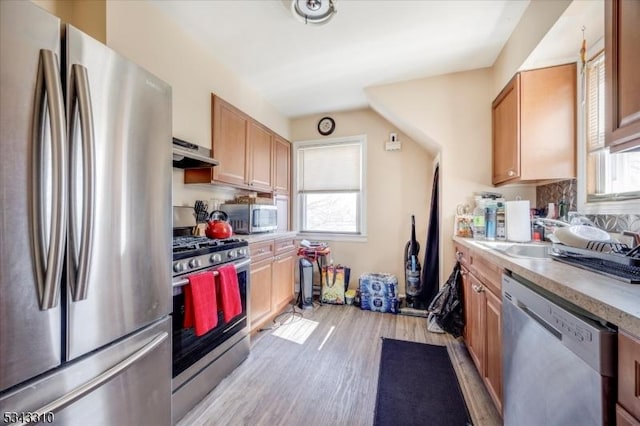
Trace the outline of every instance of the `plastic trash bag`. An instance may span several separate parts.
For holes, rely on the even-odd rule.
[[[442,330],[450,334],[455,337],[461,336],[464,328],[465,323],[463,307],[463,297],[461,289],[462,285],[462,276],[460,263],[456,262],[453,271],[444,285],[437,294],[428,307],[429,314],[428,323],[428,328],[430,331],[439,332],[435,326],[436,325]]]

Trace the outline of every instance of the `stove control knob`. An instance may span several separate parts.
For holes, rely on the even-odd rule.
[[[201,266],[201,263],[199,259],[191,259],[189,262],[189,267],[193,269]]]
[[[238,252],[239,255],[244,256],[247,254],[247,250],[243,248],[244,249],[239,249]]]
[[[210,262],[213,263],[218,263],[222,261],[221,255],[219,254],[215,254],[210,257]]]
[[[237,254],[235,250],[231,250],[229,251],[227,256],[232,259],[237,257]]]
[[[185,268],[183,267],[185,266],[184,263],[178,262],[174,264],[173,268],[174,272],[178,273],[183,272]]]

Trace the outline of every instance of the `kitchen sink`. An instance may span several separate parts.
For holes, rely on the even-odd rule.
[[[529,258],[544,259],[549,258],[550,245],[541,243],[522,243],[502,242],[482,241],[484,242],[476,242],[485,247],[492,249],[509,256],[517,258]]]

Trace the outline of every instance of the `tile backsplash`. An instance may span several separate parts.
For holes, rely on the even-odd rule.
[[[610,232],[619,232],[625,230],[630,230],[636,232],[640,232],[640,215],[634,214],[608,215],[585,215],[590,219],[600,228]]]
[[[536,206],[539,208],[544,208],[550,203],[556,203],[556,208],[560,199],[565,198],[569,205],[569,211],[577,211],[577,184],[575,179],[571,179],[542,185],[536,187]],[[631,230],[635,232],[640,232],[640,215],[636,214],[601,214],[597,215],[585,215],[591,220],[600,228],[610,232],[619,232],[625,230]]]
[[[559,201],[563,198],[568,202],[569,206],[568,211],[577,211],[577,184],[575,179],[566,180],[543,185],[541,185],[536,187],[536,208],[545,208],[550,203],[556,204],[556,210]]]

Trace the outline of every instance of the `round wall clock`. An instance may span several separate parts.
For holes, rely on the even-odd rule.
[[[321,135],[326,136],[332,134],[335,129],[335,121],[330,117],[324,117],[319,120],[318,125],[318,131]]]

